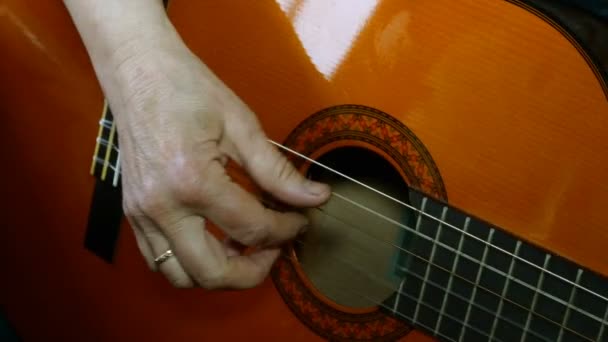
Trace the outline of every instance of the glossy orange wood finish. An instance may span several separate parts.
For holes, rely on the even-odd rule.
[[[608,104],[604,87],[580,52],[558,30],[534,14],[506,1],[362,1],[331,12],[333,1],[196,1],[172,0],[168,11],[188,45],[257,112],[271,138],[281,142],[302,119],[324,108],[339,104],[360,104],[377,108],[399,119],[417,135],[429,150],[443,175],[450,203],[605,275],[608,271],[605,249],[608,238],[604,209],[608,204],[608,152]],[[93,183],[89,170],[103,97],[76,31],[60,2],[1,0],[0,5],[0,44],[4,49],[0,71],[0,110],[3,120],[0,136],[4,166],[0,183],[3,190],[0,258],[3,262],[0,302],[26,340],[61,338],[108,340],[200,340],[267,339],[314,340],[319,338],[296,319],[268,281],[258,288],[242,292],[213,292],[172,289],[160,275],[148,273],[125,223],[114,265],[105,264],[81,247]],[[422,334],[413,333],[406,340],[427,340]],[[330,37],[333,44],[323,44],[324,37]]]

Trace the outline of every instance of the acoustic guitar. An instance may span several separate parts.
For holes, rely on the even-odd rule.
[[[145,266],[120,207],[120,151],[114,123],[79,36],[60,1],[2,0],[0,4],[0,44],[3,50],[0,66],[0,110],[2,117],[2,203],[0,304],[24,340],[131,341],[232,341],[236,340],[307,341],[608,341],[608,95],[603,16],[551,1],[511,0],[348,0],[168,1],[167,12],[190,48],[257,113],[271,141],[308,177],[331,183],[333,194],[328,204],[305,211],[314,224],[309,232],[287,245],[265,283],[247,291],[178,290]],[[253,192],[258,191],[236,169],[231,174]]]

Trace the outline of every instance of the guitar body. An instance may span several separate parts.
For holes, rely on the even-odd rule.
[[[167,11],[190,48],[256,112],[270,138],[315,159],[347,147],[371,152],[392,169],[399,185],[378,183],[386,188],[405,186],[460,209],[534,245],[561,256],[605,277],[608,272],[606,210],[608,203],[608,92],[601,72],[582,47],[559,26],[523,2],[499,0],[485,1],[195,1],[171,0]],[[161,275],[148,272],[124,219],[113,260],[108,264],[83,246],[96,179],[89,172],[105,101],[82,44],[64,7],[58,2],[4,0],[0,2],[0,45],[4,49],[0,71],[0,110],[3,120],[0,137],[4,167],[0,183],[3,190],[0,259],[2,263],[0,306],[26,341],[57,339],[192,341],[225,340],[380,340],[431,341],[431,334],[381,310],[372,301],[351,306],[316,286],[325,276],[313,276],[315,249],[301,252],[302,264],[293,248],[288,248],[268,279],[258,288],[240,292],[173,289]],[[370,167],[364,160],[357,160],[350,169]],[[311,164],[293,159],[305,173]],[[390,231],[389,238],[398,237],[398,231]],[[356,286],[352,279],[341,286]]]

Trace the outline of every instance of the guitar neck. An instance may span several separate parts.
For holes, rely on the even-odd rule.
[[[384,309],[397,317],[405,320],[439,338],[450,341],[504,340],[509,341],[608,341],[607,321],[608,309],[608,281],[603,277],[567,260],[514,237],[482,221],[413,191],[408,225],[404,225],[401,247],[395,270],[402,281],[395,295],[384,302]]]

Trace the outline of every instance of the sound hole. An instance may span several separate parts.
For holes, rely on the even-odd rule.
[[[330,184],[334,192],[364,206],[367,211],[335,195],[320,209],[313,209],[308,212],[312,227],[294,245],[296,254],[303,270],[316,289],[332,301],[343,306],[354,308],[372,308],[388,299],[398,289],[399,281],[395,275],[395,264],[403,236],[403,229],[398,225],[389,221],[404,222],[410,221],[409,211],[399,204],[321,167],[312,166],[307,173],[310,178]],[[366,149],[350,147],[336,149],[323,155],[318,161],[382,192],[407,203],[408,199],[408,188],[400,175],[391,164],[378,155]],[[370,210],[383,216],[373,215]]]

